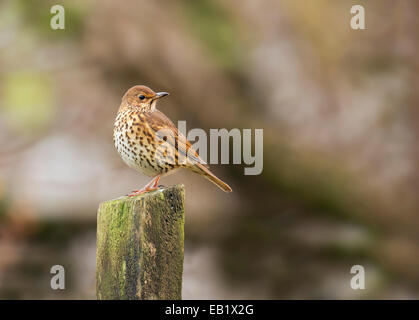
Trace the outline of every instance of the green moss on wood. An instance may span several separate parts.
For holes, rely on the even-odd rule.
[[[126,197],[101,203],[98,211],[97,224],[97,299],[181,299],[181,293],[184,247],[184,186],[179,185],[131,198]]]

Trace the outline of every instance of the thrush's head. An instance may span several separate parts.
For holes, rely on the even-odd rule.
[[[136,85],[128,90],[125,94],[122,99],[122,106],[131,107],[136,107],[144,111],[154,111],[156,107],[157,100],[169,94],[166,92],[161,92],[155,93],[153,90],[146,86],[140,85]]]

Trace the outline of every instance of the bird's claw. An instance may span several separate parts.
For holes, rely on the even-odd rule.
[[[145,193],[154,191],[158,189],[158,187],[147,187],[149,188],[145,188],[140,190],[135,190],[131,192],[131,193],[126,196],[128,197],[132,197],[140,195]]]

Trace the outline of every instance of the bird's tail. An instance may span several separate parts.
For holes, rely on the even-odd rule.
[[[203,165],[199,163],[197,163],[193,166],[192,170],[197,173],[202,175],[206,178],[212,182],[225,192],[232,192],[232,190],[230,186],[217,177],[207,168]]]

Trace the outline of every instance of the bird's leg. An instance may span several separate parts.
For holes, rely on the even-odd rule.
[[[151,187],[157,189],[158,184],[160,177],[160,175],[158,175],[151,181],[153,182],[154,180],[154,182]]]
[[[153,191],[158,189],[158,187],[157,185],[159,181],[160,177],[160,175],[158,175],[152,179],[146,186],[139,190],[132,191],[128,196],[130,197],[135,196],[148,192]]]

